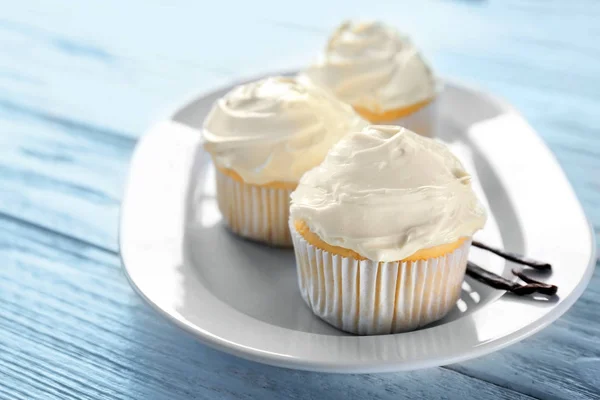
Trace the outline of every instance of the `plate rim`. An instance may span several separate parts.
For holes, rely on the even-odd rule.
[[[579,298],[585,290],[593,274],[595,264],[596,242],[591,224],[577,195],[565,174],[565,181],[574,195],[582,215],[587,223],[587,232],[591,246],[590,256],[582,278],[566,298],[541,317],[506,335],[474,347],[468,352],[445,357],[441,362],[434,357],[419,361],[416,365],[396,360],[388,360],[369,363],[362,361],[355,364],[342,366],[332,363],[311,361],[283,355],[245,346],[239,343],[233,343],[185,320],[182,316],[176,315],[163,308],[147,296],[132,277],[124,254],[127,246],[123,241],[123,215],[126,208],[132,173],[132,168],[150,135],[143,135],[132,154],[130,170],[127,177],[123,199],[120,209],[118,238],[120,259],[126,276],[130,284],[142,299],[165,318],[191,334],[203,343],[218,350],[246,359],[282,367],[323,372],[356,373],[386,372],[412,370],[454,363],[481,356],[506,347],[536,333],[563,315]],[[174,109],[167,121],[178,124],[176,117],[187,107],[199,100],[244,82],[270,75],[262,74],[249,79],[238,79],[211,89],[197,92]],[[485,97],[488,101],[496,103],[498,107],[515,112],[528,125],[526,121],[511,104],[495,95],[488,93],[468,84],[452,79],[444,79],[445,85],[472,92]],[[541,140],[543,151],[551,156],[554,162],[564,174],[564,171],[547,145]],[[539,138],[539,134],[531,128],[534,135]],[[151,132],[156,124],[145,133]],[[495,301],[500,303],[504,296]],[[279,74],[294,73],[287,71]]]

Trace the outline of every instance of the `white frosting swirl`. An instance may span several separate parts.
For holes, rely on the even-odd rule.
[[[286,182],[297,183],[304,172],[319,164],[333,145],[350,131],[361,129],[368,124],[355,113],[351,107],[336,99],[325,91],[310,84],[298,82],[295,78],[279,77],[272,77],[236,87],[221,99],[217,100],[204,122],[203,133],[206,148],[211,154],[217,166],[235,171],[248,183],[261,184],[272,182]]]
[[[421,136],[399,126],[368,126],[363,131],[348,135],[334,146],[321,164],[304,175],[291,197],[291,219],[305,221],[310,229],[328,244],[348,248],[369,259],[376,261],[399,261],[420,250],[457,241],[460,237],[469,237],[484,226],[486,219],[486,212],[472,190],[470,176],[459,161],[444,144]]]
[[[436,90],[436,82],[430,69],[410,40],[394,29],[379,22],[365,22],[361,23],[346,21],[339,26],[330,38],[324,53],[317,60],[304,74],[315,83],[328,89],[344,102],[379,113],[411,106],[434,98]]]

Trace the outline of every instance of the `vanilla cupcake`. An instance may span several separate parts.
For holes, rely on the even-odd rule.
[[[295,78],[273,77],[242,85],[237,87],[216,102],[204,122],[203,130],[204,146],[211,155],[217,170],[217,200],[225,222],[233,232],[247,238],[279,246],[291,246],[291,239],[288,225],[289,213],[289,197],[303,174],[320,163],[330,148],[348,132],[366,126],[367,122],[357,115],[352,108],[336,99],[325,91],[312,85],[300,83]]]
[[[411,330],[440,319],[452,309],[460,295],[472,235],[485,225],[486,213],[472,190],[470,176],[445,145],[397,126],[368,126],[363,131],[348,135],[333,147],[321,165],[306,173],[292,194],[290,224],[295,249],[300,290],[305,301],[316,315],[339,329],[358,334],[385,334]]]
[[[310,66],[302,75],[302,79],[307,79],[331,91],[341,100],[353,106],[358,113],[373,123],[393,123],[406,127],[426,136],[433,136],[435,128],[437,86],[435,77],[420,53],[409,39],[391,27],[378,22],[365,22],[361,23],[348,21],[341,24],[329,39],[327,46],[314,65]]]

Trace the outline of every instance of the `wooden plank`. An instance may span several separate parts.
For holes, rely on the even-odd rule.
[[[143,3],[143,14],[132,33],[130,15],[122,13],[122,3],[114,0],[77,4],[56,0],[33,6],[26,1],[10,3],[0,23],[0,43],[6,56],[0,59],[0,130],[6,133],[0,141],[1,188],[0,211],[115,249],[118,204],[132,142],[114,138],[139,136],[151,122],[165,115],[165,110],[193,90],[216,85],[243,74],[263,72],[268,69],[305,63],[323,43],[332,26],[339,21],[336,5],[320,4],[321,13],[313,14],[310,4],[291,15],[285,6],[271,2],[238,7],[234,16],[224,4],[207,11],[200,3],[192,2],[171,6],[159,1]],[[498,5],[411,2],[404,5],[382,5],[380,15],[413,33],[441,74],[460,77],[502,95],[517,106],[557,153],[593,221],[600,221],[598,151],[599,101],[600,83],[595,76],[600,67],[597,44],[600,28],[593,22],[600,13],[599,3],[589,2],[575,6],[559,2],[549,5],[517,1]],[[347,4],[356,16],[373,7],[370,3]],[[83,152],[68,143],[75,134],[84,137]],[[51,149],[39,148],[47,141],[53,142]],[[106,20],[111,20],[111,29],[105,29]]]
[[[0,101],[11,101],[23,107],[137,136],[153,121],[193,90],[213,86],[239,76],[306,64],[323,45],[329,32],[341,19],[339,5],[312,0],[290,13],[288,6],[271,0],[231,5],[221,2],[208,8],[201,2],[181,2],[170,4],[160,1],[127,3],[136,13],[135,30],[129,13],[118,0],[77,3],[55,0],[42,3],[26,0],[7,5],[0,21],[0,47],[5,55],[0,61]],[[529,117],[528,103],[511,89],[516,86],[541,90],[545,98],[552,98],[556,108],[575,107],[574,100],[589,100],[587,110],[593,113],[600,84],[595,78],[600,65],[598,48],[600,7],[597,2],[527,2],[517,1],[496,3],[410,2],[374,5],[370,2],[348,1],[343,15],[375,15],[399,26],[412,34],[429,57],[440,74],[461,77],[491,88],[521,106]]]
[[[32,222],[115,250],[118,246],[116,241],[118,214],[123,182],[125,181],[128,160],[135,144],[133,140],[107,130],[101,130],[59,119],[54,119],[42,114],[36,114],[17,108],[0,105],[0,128],[4,133],[0,139],[0,213],[9,214]]]
[[[538,398],[595,398],[600,398],[600,349],[597,344],[600,333],[600,326],[597,322],[598,311],[600,275],[597,271],[584,295],[569,312],[550,327],[523,342],[491,355],[453,366],[456,370]]]
[[[239,359],[208,348],[162,319],[135,295],[121,272],[118,257],[115,253],[109,252],[0,217],[0,259],[4,260],[0,275],[0,338],[0,375],[3,376],[0,395],[13,399],[34,398],[130,399],[135,398],[169,399],[214,398],[274,399],[279,398],[352,398],[393,399],[408,394],[414,398],[447,398],[466,397],[473,392],[483,399],[529,399],[533,398],[451,370],[439,368],[399,374],[365,375],[337,375],[302,372],[266,366]]]
[[[171,5],[160,1],[145,2],[133,32],[130,13],[124,12],[122,2],[76,3],[56,0],[33,5],[26,1],[7,5],[0,23],[0,108],[0,211],[115,250],[118,204],[127,162],[134,141],[119,138],[137,136],[170,105],[195,87],[205,88],[244,74],[304,63],[339,19],[339,7],[320,2],[317,15],[310,3],[291,14],[283,3],[236,5],[233,17],[224,2],[211,15],[200,3]],[[267,397],[279,392],[292,397],[352,394],[363,397],[392,397],[373,386],[418,390],[438,379],[440,384],[420,393],[421,397],[468,395],[456,389],[454,380],[476,390],[483,384],[442,369],[424,378],[418,373],[409,376],[414,386],[398,378],[372,376],[359,381],[325,375],[284,372],[236,360],[207,349],[169,327],[148,322],[143,334],[121,321],[138,314],[138,319],[154,321],[155,316],[122,304],[137,301],[129,291],[117,301],[102,294],[119,290],[119,284],[110,284],[103,278],[78,284],[31,268],[17,273],[14,267],[2,272],[6,278],[19,278],[0,287],[1,297],[17,296],[17,300],[1,308],[16,322],[0,329],[25,326],[2,336],[0,359],[0,397],[91,398],[148,397],[154,389],[158,398],[199,397]],[[440,72],[477,83],[513,102],[543,135],[565,168],[600,236],[600,166],[598,162],[599,89],[596,73],[600,70],[598,14],[598,2],[556,2],[549,4],[517,1],[487,4],[433,3],[382,6],[378,12],[414,33]],[[580,301],[563,319],[530,340],[490,356],[457,366],[458,371],[542,398],[598,398],[598,362],[597,339],[598,276]],[[70,258],[31,246],[22,249],[48,261],[18,258],[18,263],[83,276],[57,266],[64,262],[90,269],[92,265],[116,266],[113,261],[82,261],[80,252],[67,247]],[[204,363],[163,361],[161,353],[143,356],[144,347],[164,347],[186,360],[187,349]],[[54,289],[44,279],[57,283],[64,296],[88,307],[71,310],[66,322],[57,317],[72,307],[50,299]],[[130,348],[141,361],[128,359],[114,365],[88,353],[110,354],[111,346],[125,354]],[[101,340],[98,348],[81,338],[76,347],[64,345],[73,336],[99,337],[117,332],[124,337]],[[373,3],[347,2],[348,13],[373,15]],[[31,286],[16,293],[7,289],[22,282]],[[111,276],[117,271],[104,266],[93,271]],[[215,390],[201,391],[213,379],[220,382]],[[221,23],[226,16],[242,35]],[[34,350],[23,354],[9,350],[28,346]],[[254,378],[263,384],[257,389],[245,384]],[[74,295],[87,287],[92,294],[87,297]],[[21,304],[39,312],[32,314],[17,308]],[[36,336],[20,337],[28,328]],[[183,393],[169,384],[187,387]],[[123,307],[129,312],[124,314],[112,309]],[[485,396],[508,396],[491,391]],[[229,374],[236,375],[230,382],[222,376]],[[6,377],[17,384],[5,386]],[[42,331],[34,331],[40,318]],[[448,392],[436,391],[447,385]],[[359,391],[359,382],[368,389]]]

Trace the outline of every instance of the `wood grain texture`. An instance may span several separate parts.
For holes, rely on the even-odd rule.
[[[595,1],[468,1],[394,2],[382,4],[353,0],[340,5],[309,1],[291,11],[286,3],[269,1],[212,3],[149,1],[124,3],[116,0],[76,2],[61,0],[38,2],[26,0],[5,5],[0,17],[0,199],[0,381],[0,399],[61,398],[115,399],[126,398],[321,398],[328,397],[395,398],[409,393],[416,398],[456,398],[477,392],[481,398],[600,398],[600,320],[600,279],[597,274],[581,299],[564,317],[534,337],[489,356],[453,366],[405,374],[344,376],[296,372],[259,365],[212,351],[166,323],[140,302],[123,279],[116,254],[118,210],[127,164],[137,136],[190,92],[226,83],[241,76],[304,64],[322,44],[332,26],[348,15],[381,17],[413,34],[440,74],[461,78],[505,97],[522,112],[558,156],[600,238],[600,84],[597,74],[600,69],[600,3]]]
[[[0,104],[0,123],[3,134],[0,140],[0,213],[10,214],[39,225],[116,250],[116,227],[123,182],[126,178],[127,166],[135,141],[111,131],[98,129],[37,113],[32,113],[17,107]]]
[[[540,103],[552,103],[559,112],[570,116],[565,106],[583,105],[586,116],[592,112],[599,83],[594,78],[599,62],[597,41],[600,31],[595,21],[600,11],[596,1],[581,1],[575,6],[558,1],[546,2],[514,0],[500,3],[481,1],[460,2],[440,1],[375,4],[358,0],[346,1],[343,10],[335,3],[311,1],[291,12],[286,3],[263,0],[246,4],[224,1],[210,7],[201,2],[169,3],[157,0],[140,3],[134,27],[129,12],[138,4],[130,3],[127,9],[117,0],[78,2],[55,0],[42,3],[26,0],[11,5],[0,22],[0,43],[7,56],[0,60],[0,85],[2,96],[34,110],[43,109],[50,114],[120,131],[136,137],[168,107],[193,90],[215,85],[242,75],[306,63],[323,44],[330,29],[344,17],[369,15],[384,18],[412,33],[440,73],[464,78],[491,88],[513,101],[532,118],[534,112],[547,113]]]
[[[70,239],[50,235],[45,231],[0,216],[0,259],[4,260],[0,275],[0,334],[0,374],[4,375],[0,395],[10,399],[41,398],[55,399],[74,398],[99,399],[201,399],[352,398],[395,399],[404,393],[414,398],[443,398],[464,397],[473,390],[482,399],[528,399],[532,397],[447,369],[432,369],[408,373],[375,375],[341,375],[310,373],[271,367],[239,359],[208,348],[161,319],[133,293],[122,273],[117,255]]]
[[[238,5],[239,14],[231,15],[227,2],[208,10],[199,2],[183,2],[173,6],[160,1],[145,2],[134,30],[120,2],[113,0],[97,3],[54,0],[35,5],[25,1],[12,4],[6,18],[0,20],[0,45],[7,57],[0,58],[0,108],[6,112],[0,122],[0,130],[15,137],[25,130],[39,136],[41,126],[47,121],[57,129],[85,128],[112,136],[137,137],[153,122],[165,115],[168,109],[197,89],[217,86],[240,76],[302,65],[322,46],[329,31],[340,19],[338,7],[333,4],[319,4],[320,13],[315,16],[309,4],[291,15],[283,4],[264,1],[250,6]],[[598,112],[600,85],[594,74],[600,69],[599,28],[593,21],[600,13],[600,4],[590,1],[573,6],[560,2],[536,2],[514,1],[501,4],[482,2],[411,2],[383,5],[375,15],[395,23],[414,35],[441,75],[456,77],[481,86],[507,99],[518,107],[556,153],[593,220],[600,218],[600,202],[595,194],[600,186],[600,166],[595,162],[600,156],[600,116]],[[97,239],[114,246],[116,229],[105,224],[106,218],[98,218],[92,230]],[[106,173],[105,185],[97,189],[112,197],[122,187],[123,177],[113,172],[112,181]],[[355,0],[347,3],[348,15],[373,15],[372,5]],[[84,199],[78,199],[76,210],[88,210]],[[224,20],[237,29],[224,29]],[[205,15],[202,23],[197,23],[196,15]],[[54,170],[53,160],[46,160],[48,167]],[[21,203],[11,203],[11,207],[27,207]],[[105,29],[106,20],[111,21],[111,29]],[[51,216],[59,222],[64,216]],[[167,25],[170,29],[154,29]]]

